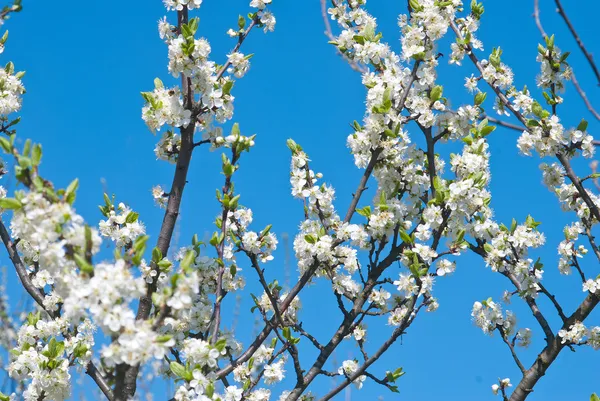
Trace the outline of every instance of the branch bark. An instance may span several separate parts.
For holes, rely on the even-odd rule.
[[[509,401],[524,401],[532,391],[537,382],[543,377],[548,369],[561,351],[566,345],[561,342],[560,336],[555,336],[553,340],[546,346],[538,356],[533,364],[525,373],[522,379],[516,387],[510,397]],[[600,298],[593,294],[589,294],[573,314],[567,320],[561,328],[568,330],[570,326],[577,322],[583,322],[599,302]]]

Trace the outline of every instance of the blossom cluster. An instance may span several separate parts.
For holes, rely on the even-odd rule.
[[[558,333],[558,335],[561,339],[561,344],[577,344],[586,343],[595,350],[600,350],[600,326],[588,328],[581,322],[576,322],[568,327],[561,329]]]
[[[15,73],[13,64],[9,63],[5,68],[0,68],[0,115],[5,116],[16,111],[20,110],[22,102],[22,96],[25,91],[24,84],[20,81],[25,72],[19,72]]]

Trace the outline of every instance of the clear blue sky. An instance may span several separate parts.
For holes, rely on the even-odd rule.
[[[153,149],[157,140],[141,121],[142,91],[151,90],[155,76],[169,82],[166,48],[157,35],[156,23],[165,13],[160,0],[114,4],[98,1],[58,3],[25,1],[25,10],[6,24],[11,34],[2,62],[13,60],[18,70],[26,70],[26,89],[19,136],[44,143],[43,175],[64,188],[75,176],[81,181],[76,208],[90,223],[98,222],[103,187],[137,210],[155,242],[163,212],[154,206],[150,191],[154,184],[169,188],[174,167],[155,160]],[[235,118],[245,134],[258,134],[255,149],[243,157],[235,185],[243,204],[253,208],[256,230],[271,222],[280,239],[284,232],[293,236],[303,216],[302,205],[291,197],[288,180],[290,155],[284,143],[290,136],[303,145],[317,170],[336,188],[338,210],[345,210],[362,172],[356,169],[345,144],[350,122],[363,119],[365,92],[358,75],[338,57],[324,35],[318,1],[275,1],[272,9],[278,19],[275,33],[254,32],[244,45],[243,53],[255,53],[249,74],[235,85]],[[476,401],[493,398],[489,387],[500,377],[509,377],[516,383],[520,375],[500,337],[488,338],[469,321],[472,302],[492,296],[499,299],[508,282],[487,270],[479,258],[460,257],[455,275],[438,281],[434,291],[441,305],[437,313],[421,315],[400,342],[372,369],[375,374],[401,365],[407,373],[399,382],[399,396],[371,383],[352,395],[352,401],[381,399],[415,401]],[[518,156],[515,132],[499,129],[490,137],[493,205],[499,221],[522,220],[529,214],[542,221],[548,244],[539,253],[546,266],[545,281],[569,312],[584,297],[576,277],[562,277],[558,275],[556,247],[562,238],[562,227],[574,218],[561,213],[556,198],[542,185],[538,159]],[[504,49],[503,58],[514,69],[518,85],[534,86],[539,67],[535,60],[539,34],[532,19],[533,1],[485,1],[486,10],[480,35],[488,52],[498,44]],[[194,155],[182,209],[178,243],[185,246],[194,232],[205,235],[218,211],[214,189],[222,185],[219,154],[202,149]],[[546,401],[587,400],[591,392],[600,390],[597,373],[599,354],[583,346],[575,353],[565,350],[529,399]],[[200,12],[200,33],[209,39],[218,62],[235,44],[225,33],[248,8],[248,0],[206,1]],[[573,53],[570,59],[591,100],[600,106],[600,91],[572,37],[554,11],[554,1],[541,0],[545,31],[557,34],[556,45]],[[304,292],[302,317],[320,340],[327,341],[333,330],[328,312],[337,313],[328,285],[322,283]],[[589,1],[584,5],[565,1],[566,8],[590,51],[600,54],[595,18],[600,12],[600,4]],[[473,68],[448,66],[449,42],[443,42],[440,80],[455,105],[472,100],[461,85]],[[371,0],[369,6],[392,47],[400,49],[396,15],[405,11],[404,2]],[[600,129],[570,85],[559,113],[568,124],[575,125],[583,117],[591,121],[589,130],[593,133]],[[517,299],[513,307],[523,325],[534,329],[534,344],[521,357],[528,367],[543,344],[542,334]],[[285,281],[283,250],[267,268],[267,276]],[[246,293],[239,320],[240,333],[252,332],[254,317],[250,316]],[[369,346],[372,350],[390,331],[389,327],[370,325]],[[352,347],[344,347],[334,356],[339,361],[360,355]],[[322,395],[331,385],[329,378],[318,383],[315,390]],[[581,176],[590,173],[586,162],[575,163]],[[599,273],[597,264],[589,263],[588,275]],[[548,303],[540,302],[558,328]],[[313,350],[308,351],[304,366],[315,357]],[[0,263],[10,266],[8,258],[2,253]],[[589,321],[600,325],[598,312]],[[249,269],[244,269],[249,282],[253,277]],[[292,280],[298,276],[292,262]],[[421,133],[412,129],[414,138]]]

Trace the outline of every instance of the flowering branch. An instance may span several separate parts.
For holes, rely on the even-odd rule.
[[[327,0],[320,0],[321,6],[321,13],[323,21],[325,26],[325,30],[324,32],[327,37],[331,40],[335,40],[335,36],[333,34],[332,29],[327,13]],[[347,59],[342,52],[338,51],[337,53],[346,60],[351,68],[355,71],[362,73],[366,73],[368,70],[368,68],[353,61]]]
[[[558,11],[566,22],[569,28],[575,37],[578,44],[584,53],[599,81],[600,86],[600,77],[592,57],[586,50],[565,13],[559,0],[555,0],[558,7]],[[575,73],[572,70],[571,75],[571,81],[590,112],[596,119],[600,120],[600,114],[596,111],[577,80]],[[534,0],[534,16],[538,29],[544,38],[548,37],[541,23],[539,7],[539,0]]]
[[[585,56],[595,76],[598,81],[598,85],[600,85],[600,72],[593,59],[593,56],[588,52],[583,43],[583,42],[577,33],[573,25],[566,14],[560,0],[555,0],[557,11],[561,16],[567,25],[568,28],[571,33],[576,41],[579,47]]]
[[[0,218],[0,237],[5,247],[14,266],[18,276],[23,286],[29,294],[39,306],[43,310],[50,316],[54,318],[58,318],[60,313],[47,310],[44,304],[44,296],[39,289],[34,286],[30,278],[26,268],[19,255],[15,244],[12,240],[4,224]],[[92,378],[99,388],[109,401],[113,401],[114,397],[112,391],[105,378],[92,361],[88,361],[86,369],[86,373]]]

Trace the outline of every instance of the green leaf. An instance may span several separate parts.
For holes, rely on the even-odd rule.
[[[384,135],[387,137],[392,138],[396,138],[397,136],[391,129],[387,128],[385,129],[384,130]]]
[[[70,183],[65,192],[65,198],[67,198],[72,194],[74,195],[76,191],[78,188],[79,182],[77,178]]]
[[[173,374],[178,377],[182,378],[187,381],[191,381],[193,378],[192,372],[190,372],[182,365],[174,361],[170,363],[170,369]]]
[[[22,154],[25,156],[29,157],[31,148],[31,140],[29,139],[28,138],[25,142]]]
[[[219,243],[219,238],[217,233],[215,232],[214,232],[209,242],[211,246],[217,246]]]
[[[193,17],[189,22],[190,29],[191,29],[193,33],[197,33],[196,32],[199,26],[199,21],[200,21],[199,17]]]
[[[156,264],[158,264],[163,258],[162,252],[158,247],[154,247],[152,251],[152,261]]]
[[[600,397],[595,393],[593,393],[590,397],[590,401],[600,401]]]
[[[231,90],[232,89],[234,85],[234,81],[229,80],[223,85],[222,90],[224,94],[230,94]]]
[[[17,210],[21,208],[22,206],[21,202],[14,198],[3,198],[1,199],[0,200],[0,208],[7,210]]]
[[[65,348],[64,342],[60,342],[58,341],[54,338],[52,338],[50,342],[48,344],[48,349],[45,354],[49,359],[54,359],[60,356],[63,352]]]
[[[430,92],[430,96],[429,96],[431,101],[434,102],[440,99],[442,95],[443,91],[443,87],[441,85],[437,85],[432,88]]]
[[[216,342],[214,346],[220,352],[222,352],[224,350],[227,343],[227,341],[225,338],[221,338]]]
[[[180,263],[180,268],[181,266],[182,270],[186,271],[190,268],[192,263],[194,262],[195,256],[195,252],[191,250],[189,251],[188,251],[183,259]]]
[[[232,164],[228,163],[223,165],[223,171],[226,177],[231,177],[234,171],[234,168]]]
[[[532,229],[536,229],[540,224],[541,226],[541,222],[536,222],[532,216],[528,215],[525,222],[526,226]]]
[[[480,105],[486,100],[487,94],[486,92],[480,92],[476,94],[474,100],[475,105],[479,106]]]
[[[387,205],[387,200],[386,196],[385,191],[381,191],[380,195],[380,199],[379,201],[380,205]]]
[[[536,101],[537,102],[534,102],[532,106],[532,110],[533,114],[539,118],[543,118],[544,110],[540,104]]]
[[[208,398],[211,399],[212,399],[214,394],[215,388],[213,383],[209,383],[206,387],[205,389],[205,393]]]
[[[554,46],[554,37],[555,39],[554,33],[553,35],[549,37],[547,35],[545,39],[547,48],[550,50],[552,50]]]
[[[409,4],[410,8],[414,11],[420,11],[421,7],[421,6],[418,1],[419,0],[409,0]]]
[[[316,240],[314,236],[310,235],[305,235],[305,241],[311,244],[315,244],[317,240]]]
[[[83,273],[90,274],[94,273],[94,268],[84,257],[79,254],[75,253],[73,257],[77,265]]]
[[[489,125],[484,127],[481,129],[481,135],[485,137],[486,136],[488,135],[496,129],[496,126],[493,126]]]
[[[583,118],[577,127],[577,130],[582,132],[586,131],[588,126],[588,122],[584,119]]]
[[[134,240],[133,249],[137,252],[138,252],[146,247],[146,243],[150,237],[148,236],[150,235],[144,235],[136,238],[135,242]]]
[[[294,140],[290,138],[286,142],[286,144],[288,147],[292,152],[294,154],[303,150],[301,146],[294,141]]]
[[[130,211],[126,217],[126,218],[125,222],[129,224],[133,223],[137,221],[139,216],[139,213],[131,211],[131,213]]]
[[[10,154],[12,153],[12,146],[9,141],[9,140],[3,137],[0,137],[0,146],[3,149],[5,153]]]
[[[473,141],[473,137],[469,134],[469,135],[462,138],[462,141],[468,145],[472,145]]]
[[[268,234],[270,231],[272,227],[272,224],[268,224],[270,225],[267,225],[263,231],[261,232],[260,237],[264,237],[264,236],[268,235]]]
[[[41,144],[37,144],[33,146],[32,155],[32,163],[34,166],[38,166],[40,164],[42,155],[42,148]]]
[[[362,208],[357,208],[356,211],[359,215],[366,217],[367,219],[370,218],[371,214],[371,207],[368,205]]]
[[[282,332],[284,338],[288,340],[288,342],[291,338],[291,334],[290,329],[289,327],[285,327]]]
[[[183,35],[186,39],[193,37],[193,33],[188,24],[182,24],[181,29],[181,31]]]
[[[409,234],[405,231],[401,229],[399,230],[399,234],[402,240],[407,244],[412,244],[413,242],[413,240]]]
[[[168,270],[172,265],[172,264],[169,260],[165,258],[158,262],[157,264],[161,271],[168,271]]]
[[[239,123],[234,123],[232,127],[231,134],[231,135],[235,136],[239,136],[241,133],[239,126]]]
[[[244,16],[240,15],[239,14],[238,21],[238,26],[240,30],[244,28],[246,24],[246,20]]]

